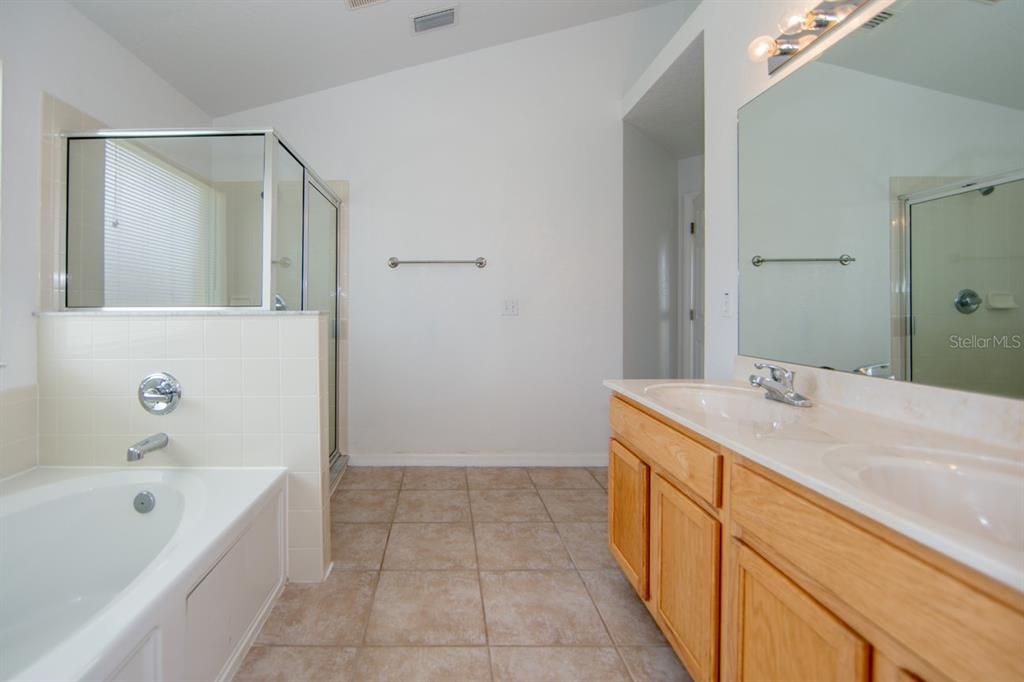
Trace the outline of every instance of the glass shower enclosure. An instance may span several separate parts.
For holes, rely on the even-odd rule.
[[[277,311],[302,310],[324,312],[329,318],[329,425],[332,479],[344,464],[337,441],[338,397],[338,312],[343,260],[340,251],[341,199],[273,129],[240,130],[148,130],[102,131],[67,134],[65,309],[121,310],[172,309],[194,311],[231,309]]]

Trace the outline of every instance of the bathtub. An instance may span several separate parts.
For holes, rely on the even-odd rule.
[[[0,680],[108,680],[142,682],[161,680],[208,680],[229,678],[283,585],[285,536],[285,469],[110,469],[41,467],[0,482]],[[151,492],[155,503],[150,511],[138,512],[133,503],[141,491]]]

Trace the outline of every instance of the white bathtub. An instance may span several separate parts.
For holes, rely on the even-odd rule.
[[[284,581],[284,469],[141,469],[39,468],[0,482],[0,680],[123,680],[127,681],[209,679],[230,676]],[[151,512],[143,514],[133,508],[134,497],[143,490],[153,493],[157,503]]]

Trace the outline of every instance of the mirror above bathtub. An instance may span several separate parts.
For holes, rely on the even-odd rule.
[[[792,72],[739,111],[739,191],[740,351],[742,355],[1024,399],[1024,76],[1019,51],[1024,25],[1024,2],[1017,0],[902,1],[892,3],[811,62]]]

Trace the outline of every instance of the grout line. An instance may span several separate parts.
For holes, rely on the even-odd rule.
[[[469,500],[469,516],[470,530],[473,540],[477,579],[483,622],[489,679],[493,682],[494,676],[493,664],[489,639],[489,631],[482,585],[482,577],[480,565],[479,551],[476,534],[476,525],[473,513],[471,497],[467,490],[467,497]],[[467,475],[467,488],[468,490],[468,473]]]

